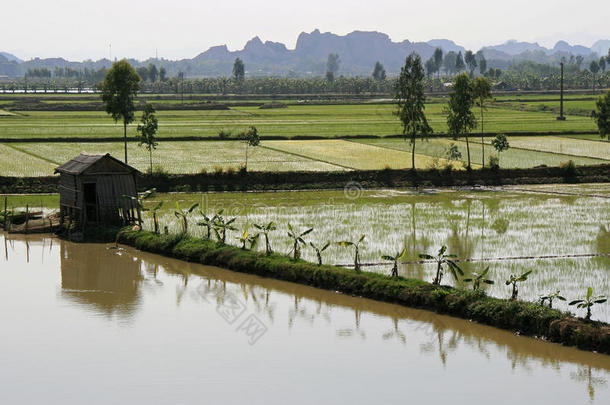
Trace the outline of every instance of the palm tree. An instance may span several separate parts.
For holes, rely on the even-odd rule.
[[[512,283],[512,292],[510,300],[516,300],[518,295],[518,290],[517,283],[526,281],[528,277],[532,272],[531,270],[524,273],[519,276],[511,275],[509,279],[505,281],[506,286],[507,285],[511,285]]]
[[[309,242],[310,245],[316,252],[317,257],[318,261],[318,265],[321,266],[322,264],[322,258],[321,253],[325,251],[330,245],[330,242],[328,242],[323,246],[320,248],[316,246],[313,242]]]
[[[289,222],[288,227],[288,235],[292,240],[293,245],[293,249],[288,254],[293,253],[293,258],[296,260],[300,258],[300,245],[306,245],[306,241],[302,238],[314,230],[310,228],[305,231],[301,233],[297,233],[293,228]]]
[[[464,274],[460,267],[450,258],[454,258],[457,256],[453,254],[445,254],[447,247],[443,245],[439,250],[437,255],[433,256],[428,254],[420,254],[419,257],[424,259],[436,261],[437,265],[436,275],[433,281],[433,285],[440,285],[443,275],[443,266],[446,265],[456,281],[458,280],[458,274],[463,275]]]
[[[591,307],[597,304],[601,304],[607,302],[607,297],[602,295],[598,296],[593,296],[593,291],[592,287],[589,287],[586,295],[585,299],[580,299],[572,301],[569,304],[570,306],[575,305],[579,308],[586,308],[587,312],[585,320],[590,320],[591,316]]]
[[[406,246],[402,251],[396,254],[395,256],[387,255],[382,256],[382,259],[385,260],[389,261],[393,261],[393,267],[391,273],[391,277],[398,277],[398,261],[403,259],[406,255],[407,251]]]
[[[275,223],[272,221],[265,225],[255,224],[254,225],[265,237],[265,250],[267,255],[273,253],[269,240],[269,233],[277,229]]]
[[[337,242],[338,245],[344,247],[350,246],[354,246],[355,250],[354,268],[358,273],[360,270],[360,265],[359,246],[361,242],[365,239],[365,235],[363,234],[357,242],[347,241],[343,241]]]
[[[463,279],[462,281],[466,283],[472,282],[473,284],[473,290],[475,291],[479,290],[480,286],[481,283],[490,284],[488,285],[494,284],[494,281],[490,279],[486,279],[486,277],[489,271],[489,266],[486,268],[481,273],[473,272],[472,273],[472,277]]]

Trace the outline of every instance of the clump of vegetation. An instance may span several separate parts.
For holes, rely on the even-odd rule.
[[[499,169],[500,161],[500,155],[503,151],[508,150],[510,146],[507,138],[506,135],[502,134],[498,134],[491,142],[491,143],[494,148],[498,153],[497,162],[497,166]],[[491,165],[491,161],[490,159],[490,163]]]
[[[440,285],[442,278],[444,274],[443,266],[447,266],[449,271],[456,281],[459,279],[458,274],[463,276],[463,272],[461,269],[452,259],[458,257],[454,254],[445,254],[447,247],[443,245],[439,250],[436,256],[424,253],[425,254],[419,254],[419,257],[423,259],[436,261],[437,265],[437,269],[435,277],[432,284],[436,285]]]
[[[337,242],[337,246],[338,245],[343,247],[354,246],[355,249],[354,268],[357,272],[359,272],[361,268],[359,250],[360,243],[365,239],[365,235],[363,234],[357,242],[347,241],[343,241]]]
[[[489,266],[479,273],[475,272],[472,273],[472,277],[462,279],[462,281],[466,283],[472,283],[474,291],[478,291],[482,283],[490,285],[494,284],[494,281],[486,278],[489,271]]]
[[[602,138],[607,138],[610,142],[610,90],[605,95],[599,98],[596,103],[596,110],[592,111],[591,116],[595,121],[598,127],[599,133]]]
[[[488,165],[491,169],[495,170],[499,169],[500,159],[499,161],[499,156],[497,156],[491,155],[490,157],[489,155]]]
[[[587,288],[587,293],[584,299],[579,299],[571,301],[568,305],[573,306],[571,305],[576,305],[577,308],[582,309],[586,309],[586,315],[585,320],[591,320],[591,308],[596,304],[601,304],[607,302],[607,297],[602,295],[597,296],[593,296],[593,291],[592,287]]]
[[[293,248],[288,254],[293,253],[293,259],[296,260],[300,258],[301,254],[300,245],[305,245],[307,244],[303,237],[312,232],[314,228],[310,228],[305,231],[301,233],[296,232],[293,228],[289,222],[288,227],[288,235],[291,239],[293,244]]]
[[[174,213],[177,218],[181,220],[182,226],[182,233],[186,234],[188,230],[188,219],[189,217],[192,213],[199,205],[198,203],[192,204],[189,208],[185,210],[180,207],[177,201],[176,203],[176,209]]]
[[[529,275],[533,272],[530,270],[518,276],[514,275],[511,275],[508,280],[504,281],[506,285],[512,285],[512,291],[511,295],[510,300],[516,300],[518,295],[518,288],[517,283],[523,282],[527,280]]]
[[[328,242],[324,245],[321,247],[316,246],[313,242],[309,242],[310,246],[316,251],[317,261],[318,259],[318,265],[321,266],[322,264],[322,252],[323,252],[330,246],[330,242]]]
[[[572,179],[576,177],[578,173],[575,162],[574,161],[570,159],[569,161],[565,162],[561,162],[559,166],[562,172],[565,179]]]
[[[232,230],[237,230],[232,224],[236,221],[235,217],[227,220],[222,214],[222,212],[220,212],[215,216],[215,220],[213,224],[214,228],[213,229],[218,240],[224,244],[226,240],[227,231]]]
[[[548,307],[552,309],[553,302],[555,299],[563,301],[567,301],[565,300],[567,299],[560,295],[560,290],[556,290],[555,292],[544,295],[540,297],[540,301],[541,305],[545,306],[545,302],[548,302]]]
[[[232,135],[232,131],[224,129],[221,129],[218,133],[218,137],[222,140],[224,140],[229,139]]]
[[[270,242],[269,241],[269,233],[277,229],[275,223],[272,221],[266,224],[254,224],[255,227],[264,235],[265,239],[265,251],[267,255],[273,253]]]
[[[393,266],[391,272],[391,277],[398,277],[398,262],[403,259],[406,255],[407,251],[406,246],[402,251],[393,256],[389,255],[385,255],[381,257],[384,260],[391,261],[393,262]]]

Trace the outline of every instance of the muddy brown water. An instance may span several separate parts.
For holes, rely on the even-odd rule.
[[[610,356],[581,351],[455,318],[280,281],[175,260],[122,247],[118,250],[103,244],[75,244],[43,235],[17,236],[0,233],[0,404],[108,404],[112,403],[181,404],[206,403],[217,404],[406,403],[583,404],[610,404]]]

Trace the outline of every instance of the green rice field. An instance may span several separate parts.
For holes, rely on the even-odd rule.
[[[320,171],[379,170],[387,167],[398,169],[411,168],[411,144],[400,137],[356,140],[308,140],[264,141],[257,147],[249,148],[248,168],[252,171]],[[528,168],[541,165],[554,166],[572,160],[578,165],[592,165],[610,162],[610,143],[582,137],[536,136],[508,137],[511,147],[500,155],[500,166],[504,168]],[[25,142],[0,144],[0,155],[9,157],[0,162],[0,176],[39,176],[52,175],[54,168],[82,152],[93,153],[109,153],[118,158],[123,158],[123,142],[54,142],[44,143]],[[230,168],[238,169],[245,164],[245,146],[243,142],[231,141],[161,141],[153,154],[153,165],[169,173],[198,173]],[[427,140],[418,140],[416,144],[416,167],[420,169],[442,168],[450,164],[456,169],[463,169],[467,156],[465,141],[431,137]],[[147,150],[131,141],[128,145],[129,163],[143,172],[149,170],[149,156]],[[483,151],[480,137],[472,136],[470,140],[471,163],[474,168],[481,167]],[[456,145],[462,156],[461,161],[448,161],[447,152],[451,144]],[[486,165],[490,156],[498,154],[485,138]]]
[[[261,136],[278,136],[290,138],[302,136],[335,137],[365,135],[383,136],[401,134],[401,127],[397,118],[392,114],[395,109],[394,105],[361,103],[356,105],[291,105],[286,108],[274,109],[260,109],[256,107],[233,107],[229,110],[207,111],[159,111],[159,137],[217,137],[219,130],[240,131],[253,124],[257,127]],[[27,112],[15,112],[14,116],[0,117],[0,138],[14,139],[72,137],[123,137],[122,123],[115,123],[103,112],[67,112],[31,111]],[[557,121],[553,112],[521,111],[499,105],[488,108],[485,118],[485,130],[489,132],[525,132],[530,133],[556,131],[595,131],[594,122],[587,116],[568,116],[567,121]],[[433,103],[427,105],[426,111],[431,125],[436,133],[446,133],[445,103]],[[136,136],[137,122],[128,127],[128,136]]]

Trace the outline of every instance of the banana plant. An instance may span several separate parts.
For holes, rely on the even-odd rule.
[[[220,210],[220,211],[210,218],[203,211],[199,211],[202,217],[202,221],[198,222],[197,225],[200,226],[206,227],[207,233],[207,239],[211,239],[211,232],[214,227],[214,224],[219,216],[221,216],[224,211],[225,210]]]
[[[196,203],[191,206],[186,210],[181,209],[177,201],[176,203],[176,209],[174,213],[176,217],[182,221],[183,233],[186,233],[188,229],[188,218],[192,213],[199,205],[200,204]]]
[[[365,235],[363,234],[357,242],[347,241],[343,241],[337,242],[337,246],[338,245],[343,247],[354,246],[355,250],[355,252],[354,267],[355,271],[360,272],[361,268],[359,251],[360,243],[365,239]]]
[[[144,207],[144,201],[156,195],[156,190],[157,189],[153,188],[137,194],[137,196],[123,195],[122,196],[123,199],[131,201],[134,206],[141,212],[148,211],[149,209]],[[139,219],[140,225],[141,227],[141,219]],[[162,205],[162,201],[160,204]]]
[[[442,278],[444,274],[443,266],[447,266],[450,272],[456,281],[459,279],[458,274],[462,276],[464,274],[460,267],[451,259],[457,257],[456,255],[452,254],[445,254],[447,247],[443,245],[439,250],[437,255],[433,256],[428,254],[419,254],[419,258],[430,260],[434,260],[437,264],[437,269],[435,277],[433,281],[433,285],[440,285]]]
[[[466,283],[472,282],[473,286],[473,290],[476,291],[480,289],[481,283],[484,283],[490,285],[496,283],[492,280],[486,278],[489,271],[489,266],[479,273],[473,271],[471,277],[461,280]]]
[[[517,283],[523,282],[527,280],[529,275],[533,272],[531,270],[524,273],[519,276],[511,275],[509,279],[504,282],[507,286],[512,284],[512,292],[510,300],[516,300],[518,295],[518,288]]]
[[[159,224],[158,220],[157,213],[160,210],[164,203],[165,202],[161,201],[151,209],[153,217],[153,221],[154,231],[157,235],[159,232]]]
[[[319,266],[323,265],[322,264],[322,258],[321,253],[325,251],[330,245],[330,242],[327,242],[324,246],[320,247],[317,247],[313,242],[309,242],[310,245],[316,252],[318,263]]]
[[[567,301],[565,300],[567,299],[560,295],[560,291],[558,290],[553,293],[548,294],[540,297],[540,301],[541,305],[544,305],[547,300],[548,302],[548,307],[552,309],[553,301],[556,299],[563,301]]]
[[[573,306],[571,305],[576,305],[578,309],[586,308],[587,312],[585,320],[591,320],[591,308],[596,304],[601,304],[607,302],[607,297],[602,295],[597,296],[593,296],[593,291],[592,287],[589,287],[585,298],[572,301],[567,305]]]
[[[235,238],[241,243],[241,249],[246,250],[246,243],[248,242],[249,238],[248,230],[246,229],[245,229],[242,235]]]
[[[261,231],[265,238],[265,251],[267,255],[273,253],[269,240],[269,233],[277,229],[275,223],[272,221],[265,225],[258,224],[254,224],[254,225],[257,229]]]
[[[403,250],[394,256],[389,255],[385,255],[380,258],[384,259],[382,260],[393,261],[393,267],[391,273],[391,277],[398,277],[398,262],[403,259],[406,255],[407,251],[406,246]]]
[[[250,245],[250,250],[256,250],[260,236],[260,233],[257,233],[257,234],[249,236],[247,241]]]
[[[228,230],[238,230],[232,225],[236,219],[235,217],[228,220],[226,220],[221,214],[216,216],[216,220],[214,223],[214,228],[213,228],[217,238],[220,242],[225,243],[226,241],[226,234]]]
[[[310,228],[305,231],[301,233],[297,233],[292,227],[290,223],[288,225],[288,235],[291,239],[293,244],[293,248],[289,254],[293,252],[293,258],[296,260],[300,258],[300,245],[306,245],[306,241],[302,238],[314,230]]]

